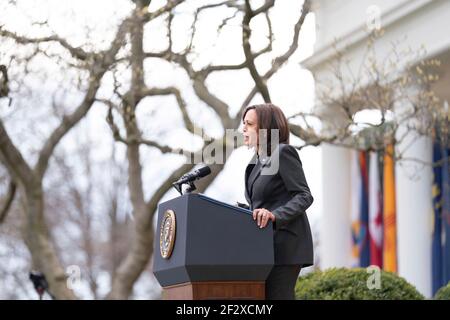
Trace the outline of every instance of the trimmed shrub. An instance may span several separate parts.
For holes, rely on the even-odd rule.
[[[450,300],[450,282],[445,286],[441,287],[437,292],[434,297],[434,299],[439,300]]]
[[[316,271],[300,278],[297,282],[295,290],[296,295],[296,299],[303,300],[421,300],[425,298],[418,292],[415,287],[402,278],[393,273],[380,270],[379,287],[377,289],[377,282],[374,280],[375,274],[363,268],[354,268],[350,269],[344,268],[334,268],[323,271]]]

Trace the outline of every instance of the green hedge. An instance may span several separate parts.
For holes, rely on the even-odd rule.
[[[450,300],[450,282],[445,286],[444,286],[438,290],[439,291],[435,294],[434,299],[439,300]]]
[[[366,269],[360,268],[347,269],[345,268],[335,268],[322,271],[316,271],[298,279],[295,290],[296,299],[307,300],[421,300],[425,298],[418,292],[414,286],[410,284],[404,279],[390,272],[381,271],[379,285],[379,289],[375,288],[369,289],[368,283],[375,284],[369,280],[373,279],[373,273],[368,273]]]

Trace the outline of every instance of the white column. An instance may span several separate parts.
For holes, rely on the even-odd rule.
[[[403,277],[417,288],[421,293],[427,297],[431,297],[431,259],[432,231],[432,193],[431,189],[432,183],[432,167],[411,161],[401,161],[396,163],[396,186],[397,230],[397,240],[398,274]],[[432,159],[432,144],[429,138],[418,138],[413,136],[413,134],[409,134],[406,140],[398,145],[397,149],[403,150],[413,139],[417,140],[407,148],[404,153],[404,157],[413,158],[431,163]],[[399,132],[399,136],[403,133]]]
[[[344,148],[323,144],[322,148],[323,192],[323,210],[321,222],[320,247],[320,253],[321,269],[333,267],[350,267],[351,251],[351,231],[350,208],[350,154],[349,150]]]

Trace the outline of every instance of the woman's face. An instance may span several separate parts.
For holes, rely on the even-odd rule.
[[[249,147],[256,147],[257,145],[258,134],[257,131],[257,114],[255,110],[254,109],[250,109],[245,115],[243,123],[243,128],[244,144],[248,146]]]

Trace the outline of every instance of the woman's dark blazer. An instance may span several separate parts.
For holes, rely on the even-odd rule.
[[[257,157],[256,152],[246,168],[245,175],[245,184],[246,190],[245,195],[251,210],[258,208],[264,208],[272,212],[276,218],[274,226],[274,245],[275,265],[300,265],[304,267],[313,265],[313,242],[309,222],[305,211],[314,202],[304,174],[301,161],[295,148],[288,144],[279,144],[268,158],[261,160],[262,165],[256,174],[251,175],[253,179],[249,182],[249,177],[256,163]]]

